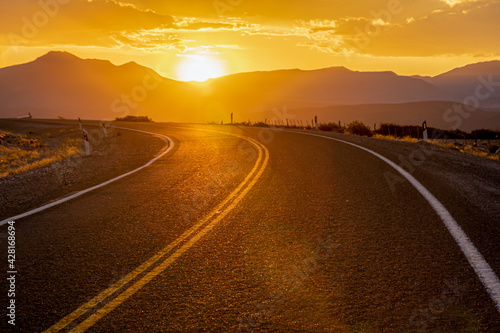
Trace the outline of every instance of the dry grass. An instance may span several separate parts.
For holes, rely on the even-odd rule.
[[[500,161],[500,156],[491,154],[477,149],[469,145],[464,148],[460,149],[454,143],[441,141],[432,139],[429,139],[428,142],[437,146],[448,149],[458,150],[461,152],[481,157],[487,158],[493,160]],[[399,141],[410,142],[415,143],[419,141],[418,139],[407,136],[400,138],[390,135],[383,135],[377,134],[372,137],[378,139]]]
[[[454,143],[449,143],[436,140],[432,139],[429,139],[428,142],[432,144],[436,145],[443,148],[450,149],[456,149],[456,147]]]
[[[465,153],[481,157],[484,157],[493,160],[500,161],[500,156],[496,155],[493,155],[483,151],[475,149],[471,146],[469,145],[460,150],[460,151]]]
[[[500,161],[500,156],[492,154],[490,154],[487,152],[478,149],[470,145],[468,145],[462,148],[456,147],[458,146],[453,143],[449,142],[445,142],[437,140],[429,140],[429,143],[436,145],[443,148],[457,150],[463,153],[469,154],[497,161]]]
[[[399,141],[415,143],[419,141],[417,138],[409,137],[411,136],[406,136],[402,138],[396,137],[392,135],[385,135],[377,134],[372,137],[379,139],[390,140]]]
[[[23,135],[4,132],[0,134],[0,178],[18,174],[39,168],[44,167],[68,157],[79,153],[78,144],[79,139],[65,139],[59,147],[51,148],[47,147],[40,138],[29,138]]]
[[[491,155],[487,156],[487,158],[492,160],[499,161],[500,161],[500,156],[498,155]]]

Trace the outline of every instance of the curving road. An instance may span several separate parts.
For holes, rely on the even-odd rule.
[[[375,155],[347,143],[295,132],[242,127],[190,125],[130,125],[134,128],[165,135],[174,141],[172,150],[144,169],[108,185],[36,214],[16,220],[17,264],[16,329],[25,332],[199,332],[421,332],[496,332],[500,327],[500,317],[494,279],[500,274],[500,231],[497,211],[478,209],[443,178],[425,168],[439,157],[428,154],[423,162],[406,168],[447,210],[488,264],[487,281],[482,280],[436,211],[415,187],[406,180],[400,180],[392,167]],[[360,142],[345,136],[343,140],[353,140],[400,165],[399,157],[412,151],[388,150],[367,140]],[[4,318],[2,327],[12,329]]]

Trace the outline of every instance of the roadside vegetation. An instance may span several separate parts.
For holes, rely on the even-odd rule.
[[[125,117],[118,117],[114,120],[118,121],[137,122],[153,122],[153,120],[147,116],[133,116],[129,115]]]
[[[460,130],[444,130],[428,127],[428,142],[436,146],[490,159],[500,161],[500,131],[494,131],[487,129],[479,129],[468,133]],[[331,122],[318,124],[318,129],[322,131],[372,137],[376,139],[402,141],[412,143],[416,143],[423,140],[422,126],[406,125],[402,125],[387,123],[380,124],[378,127],[371,128],[367,125],[359,121],[354,121],[348,124],[335,123]],[[253,123],[249,122],[236,123],[233,125],[265,127],[271,127],[275,126],[284,127],[292,129],[314,129],[310,124],[305,125],[300,121],[295,121],[291,120],[287,122],[283,121],[271,124],[266,121]],[[209,124],[217,124],[215,121]]]
[[[477,156],[487,158],[493,160],[500,161],[500,132],[486,129],[475,130],[469,133],[459,130],[450,131],[433,128],[428,128],[428,142],[432,144],[446,149],[450,149]],[[380,134],[375,134],[375,138],[390,140],[397,140],[409,142],[417,142],[422,140],[421,127],[417,126],[402,126],[391,124],[382,124],[380,130],[375,132],[390,133],[394,133],[394,135]],[[399,134],[406,136],[397,136]],[[414,133],[417,133],[416,137]]]
[[[78,143],[82,139],[70,138],[65,138],[57,145],[49,145],[43,137],[30,136],[2,131],[0,134],[0,178],[16,175],[25,172],[50,165],[51,163],[56,162],[79,153]]]

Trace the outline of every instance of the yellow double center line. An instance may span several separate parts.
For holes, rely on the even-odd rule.
[[[218,132],[238,137],[251,143],[258,151],[258,158],[252,170],[238,187],[205,217],[195,224],[167,246],[158,252],[134,270],[70,314],[65,317],[44,332],[58,332],[92,310],[92,314],[69,332],[84,332],[130,297],[173,263],[178,258],[218,224],[243,198],[251,189],[260,177],[268,164],[269,153],[266,147],[253,139],[244,136],[223,132]],[[126,288],[124,286],[152,267],[153,268]],[[103,306],[99,308],[99,304],[109,298],[113,298]],[[173,253],[172,249],[179,247]]]

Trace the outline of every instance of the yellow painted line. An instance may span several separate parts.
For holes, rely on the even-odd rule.
[[[161,273],[185,252],[199,241],[204,236],[210,231],[236,206],[251,189],[260,177],[267,165],[269,157],[266,147],[266,153],[265,159],[259,172],[246,188],[235,198],[231,204],[211,222],[180,248],[143,277],[102,308],[88,318],[79,325],[69,332],[71,333],[84,332],[107,314],[112,311],[118,306],[133,295],[140,289],[155,277]]]
[[[214,215],[219,214],[219,216],[202,230],[182,247],[167,258],[158,267],[151,271],[103,308],[97,311],[96,315],[104,309],[110,309],[92,323],[92,325],[103,316],[111,311],[122,302],[162,271],[210,230],[225,216],[232,210],[241,199],[245,196],[261,175],[267,165],[269,157],[267,148],[254,140],[244,136],[223,132],[219,132],[228,135],[235,136],[250,142],[257,148],[259,155],[254,167],[244,180],[237,188],[233,191],[208,215],[190,228],[172,242],[134,270],[92,299],[45,331],[46,333],[59,331],[80,317],[100,303],[154,264],[213,217]],[[117,299],[120,300],[123,294],[130,290],[144,279],[146,279],[142,284],[129,295],[118,303],[114,303]],[[259,165],[262,160],[262,147],[265,152],[265,158],[260,170],[257,172]],[[241,191],[243,187],[247,184],[256,172],[258,173],[245,190]],[[149,275],[156,270],[160,266],[164,268],[153,276]],[[220,213],[223,207],[228,204],[232,200],[233,202]],[[70,332],[78,332],[80,325]],[[115,304],[113,308],[108,308],[109,304]],[[93,315],[81,324],[87,322]]]

